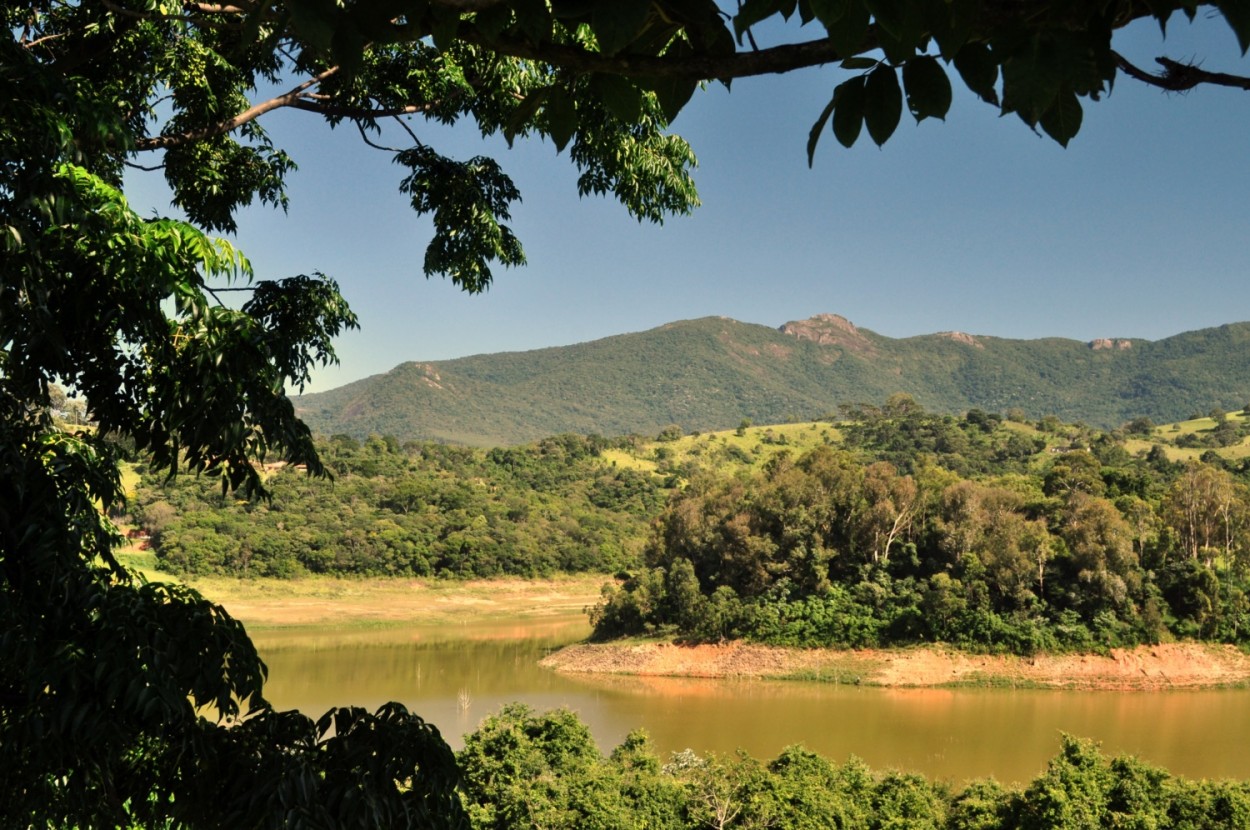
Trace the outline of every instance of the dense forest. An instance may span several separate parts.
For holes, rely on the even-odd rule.
[[[1160,443],[1133,455],[1126,450],[1127,437],[1045,423],[1027,428],[975,410],[961,419],[927,414],[902,395],[884,408],[862,409],[842,429],[842,447],[819,446],[800,454],[775,454],[762,468],[740,477],[696,476],[667,504],[644,551],[644,566],[606,594],[592,616],[598,638],[661,633],[701,640],[744,638],[782,645],[859,647],[939,641],[970,649],[1027,653],[1151,643],[1176,637],[1242,643],[1250,630],[1247,573],[1250,555],[1250,497],[1244,462],[1230,462],[1212,450],[1185,464],[1170,460]],[[1240,436],[1245,429],[1220,412],[1220,422],[1197,441],[1212,441],[1226,423]],[[1063,442],[1049,441],[1045,430],[1064,432]],[[1152,425],[1139,422],[1129,427],[1151,435]]]
[[[605,758],[575,715],[562,709],[541,714],[513,704],[483,722],[457,756],[464,776],[463,797],[474,830],[526,827],[561,828],[649,828],[665,830],[684,828],[842,828],[846,830],[1091,830],[1095,828],[1173,828],[1177,830],[1240,830],[1250,825],[1250,784],[1240,782],[1187,781],[1130,757],[1106,758],[1089,742],[1066,738],[1046,769],[1027,785],[1008,788],[993,780],[976,780],[959,789],[904,772],[875,773],[855,758],[839,765],[801,747],[789,747],[768,763],[743,754],[699,756],[687,750],[662,763],[643,732],[632,733]]]
[[[135,496],[135,519],[145,530],[163,568],[175,573],[286,577],[308,574],[433,576],[459,578],[511,575],[537,577],[559,572],[611,572],[637,563],[649,519],[657,513],[668,494],[654,475],[604,466],[597,457],[609,441],[566,434],[527,446],[486,451],[436,444],[400,444],[392,438],[371,437],[363,443],[341,434],[320,444],[322,459],[334,478],[317,480],[296,467],[278,465],[269,471],[270,502],[252,502],[222,495],[217,479],[144,475]]]
[[[1096,649],[1182,638],[1243,644],[1250,634],[1250,474],[1245,457],[1246,413],[1213,412],[1203,428],[1160,428],[1141,418],[1109,433],[1045,418],[1035,423],[973,409],[960,417],[928,413],[904,394],[881,405],[848,407],[836,423],[752,427],[745,420],[735,432],[686,436],[674,425],[648,441],[562,435],[525,446],[484,450],[373,437],[362,443],[341,434],[322,444],[334,481],[316,480],[285,466],[271,472],[272,502],[250,503],[222,497],[213,480],[143,478],[134,508],[163,567],[177,572],[280,576],[314,573],[468,577],[586,571],[615,575],[591,616],[596,637],[666,636],[705,641],[741,638],[781,645],[861,647],[940,641],[975,650],[1021,653]]]

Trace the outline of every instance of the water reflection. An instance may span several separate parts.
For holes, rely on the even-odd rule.
[[[605,750],[617,745],[632,728],[646,727],[663,753],[685,749],[728,752],[740,747],[758,757],[772,757],[788,744],[801,743],[839,762],[854,754],[876,768],[896,768],[954,781],[991,775],[1003,781],[1025,781],[1035,776],[1057,749],[1061,732],[1096,738],[1109,753],[1128,752],[1187,776],[1250,778],[1250,754],[1243,751],[1250,738],[1250,691],[1101,693],[997,689],[882,689],[803,682],[577,675],[559,675],[536,666],[546,652],[586,635],[584,618],[474,626],[336,631],[259,632],[254,637],[271,669],[268,696],[279,708],[297,708],[314,716],[335,705],[375,706],[397,699],[440,727],[454,747],[487,715],[514,700],[542,709],[564,705],[579,712]]]

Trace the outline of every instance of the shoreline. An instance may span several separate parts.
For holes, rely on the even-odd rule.
[[[892,688],[947,687],[1002,687],[1110,691],[1142,691],[1242,687],[1250,684],[1250,656],[1231,646],[1175,643],[1112,650],[1107,654],[1063,654],[1026,657],[972,654],[938,645],[892,649],[850,650],[787,648],[736,642],[713,645],[681,645],[668,642],[635,642],[570,645],[544,658],[539,664],[558,672],[680,677],[762,679],[796,679]]]
[[[802,680],[893,688],[981,687],[1132,691],[1250,687],[1250,655],[1232,646],[1185,643],[1172,643],[1113,650],[1106,654],[1065,654],[1025,656],[974,654],[940,645],[858,650],[785,648],[734,641],[720,644],[682,645],[666,641],[634,640],[608,643],[573,643],[545,657],[539,665],[561,673],[705,678]],[[398,628],[415,625],[453,626],[564,619],[597,602],[602,575],[579,575],[537,580],[510,578],[458,582],[418,579],[316,577],[286,581],[206,577],[189,581],[207,597],[223,605],[252,632],[273,634],[319,628],[354,629]]]

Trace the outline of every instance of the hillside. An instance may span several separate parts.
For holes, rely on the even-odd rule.
[[[296,409],[317,433],[374,434],[490,446],[521,443],[556,433],[652,434],[670,424],[701,430],[735,427],[744,417],[763,424],[818,417],[851,402],[879,403],[895,392],[907,392],[929,411],[958,413],[975,407],[998,413],[1017,407],[1033,418],[1049,415],[1108,428],[1142,415],[1161,423],[1190,417],[1196,405],[1240,409],[1250,398],[1250,323],[1236,323],[1154,341],[1120,339],[1085,342],[1063,339],[1013,340],[952,332],[897,339],[882,336],[834,315],[821,315],[775,328],[720,318],[704,318],[570,346],[515,353],[481,355],[433,363],[407,362],[390,371],[325,392],[295,398]]]

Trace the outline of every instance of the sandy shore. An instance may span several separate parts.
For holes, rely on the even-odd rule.
[[[1169,644],[1112,650],[1108,655],[1042,655],[1031,657],[973,655],[939,647],[851,651],[781,648],[741,643],[689,646],[657,642],[571,645],[545,658],[541,664],[561,672],[702,677],[733,677],[808,678],[891,687],[923,687],[957,685],[1006,685],[1079,689],[1130,690],[1196,688],[1243,685],[1250,681],[1250,656],[1231,647],[1193,644]]]

